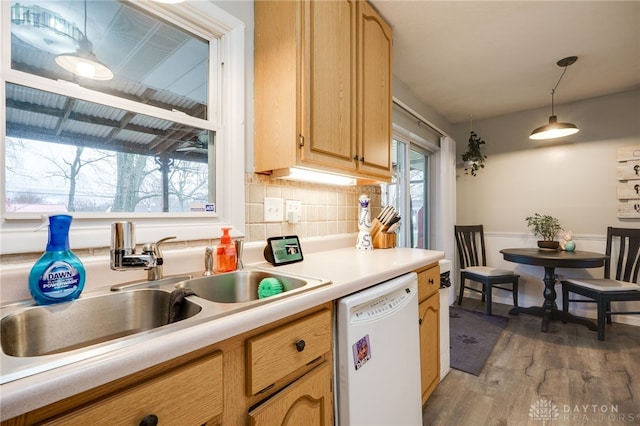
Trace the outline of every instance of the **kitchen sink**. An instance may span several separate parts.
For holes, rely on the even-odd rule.
[[[312,287],[316,280],[306,279],[259,270],[240,270],[226,273],[187,280],[178,284],[178,287],[192,289],[198,297],[214,302],[223,303],[244,303],[248,302],[273,300],[305,290],[306,286]],[[258,299],[258,287],[261,281],[266,278],[276,278],[283,284],[283,293],[262,299]]]
[[[171,291],[157,289],[141,289],[123,292],[102,294],[98,296],[83,298],[64,303],[31,307],[20,312],[3,317],[0,322],[1,330],[1,343],[3,354],[15,357],[30,357],[57,354],[98,344],[153,329],[194,316],[200,311],[201,307],[185,298],[170,319]]]
[[[84,293],[78,300],[50,305],[36,306],[29,300],[0,307],[0,385],[9,382],[137,344],[142,344],[152,338],[187,332],[192,327],[329,284],[329,280],[300,276],[255,268],[195,278],[193,274],[171,277],[155,281],[139,281],[116,285],[108,289]],[[259,300],[257,289],[262,279],[271,277],[281,280],[284,292]]]

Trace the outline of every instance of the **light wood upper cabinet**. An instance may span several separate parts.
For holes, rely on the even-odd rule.
[[[390,176],[392,167],[390,153],[392,118],[392,29],[368,3],[359,1],[358,6],[358,120],[358,141],[359,167],[361,171],[378,175]]]
[[[298,166],[347,174],[367,180],[387,181],[391,174],[391,50],[392,44],[391,29],[367,2],[352,0],[327,1],[261,1],[255,3],[255,70],[254,74],[255,112],[254,154],[256,171],[286,174],[289,167]]]
[[[303,55],[304,69],[301,79],[304,83],[302,94],[304,98],[302,128],[303,145],[299,152],[300,164],[312,165],[316,164],[353,170],[356,153],[356,1],[313,1],[304,3],[304,36],[305,46]]]

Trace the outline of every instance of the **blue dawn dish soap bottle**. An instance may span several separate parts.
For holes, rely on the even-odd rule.
[[[86,274],[84,267],[80,260],[69,248],[69,232],[72,216],[66,215],[51,215],[49,219],[49,230],[48,241],[45,253],[38,259],[32,268],[29,277],[29,289],[34,300],[41,305],[68,301],[78,298],[84,287]]]

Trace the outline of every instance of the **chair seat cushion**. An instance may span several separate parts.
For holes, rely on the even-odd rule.
[[[609,279],[570,279],[565,281],[573,284],[578,285],[595,290],[600,291],[631,291],[633,290],[640,291],[640,286],[634,283],[627,282]]]
[[[483,276],[496,276],[513,275],[513,271],[501,269],[496,268],[487,266],[471,266],[461,270],[465,272]]]

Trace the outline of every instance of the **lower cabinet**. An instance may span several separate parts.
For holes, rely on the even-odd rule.
[[[325,361],[323,363],[249,412],[250,424],[258,426],[324,426],[333,424],[333,395],[331,391],[332,365]]]
[[[2,422],[2,426],[20,426],[37,424],[56,425],[143,425],[209,426],[218,425],[333,425],[333,302],[327,303],[266,325],[131,375]]]
[[[177,425],[201,425],[222,414],[223,410],[223,354],[219,352],[207,357],[123,391],[45,423],[47,425],[138,425],[151,426],[156,424]]]
[[[247,395],[255,395],[273,386],[280,380],[315,361],[331,351],[332,345],[332,312],[328,309],[323,309],[317,312],[263,333],[246,340]]]
[[[417,270],[418,276],[419,311],[420,335],[420,355],[422,399],[422,403],[424,404],[440,381],[440,322],[439,318],[440,310],[440,299],[439,295],[440,279],[439,266],[436,264],[423,269]]]

